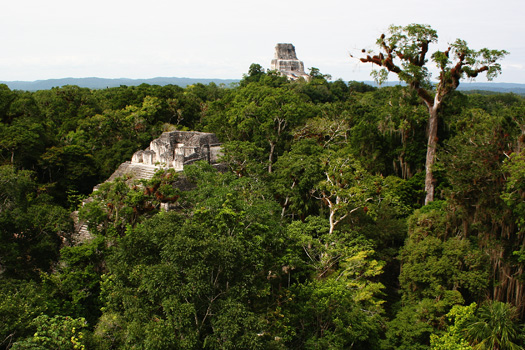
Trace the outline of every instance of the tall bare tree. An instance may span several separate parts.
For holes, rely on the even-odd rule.
[[[425,167],[426,173],[425,182],[425,205],[434,200],[435,181],[432,168],[436,158],[437,135],[440,109],[446,96],[456,89],[463,78],[474,78],[485,72],[488,80],[495,78],[501,71],[501,65],[497,62],[509,53],[504,50],[491,50],[484,48],[477,51],[470,49],[464,40],[458,39],[449,45],[445,51],[436,51],[431,55],[431,59],[437,66],[439,73],[437,84],[430,82],[431,74],[427,67],[429,49],[429,45],[438,41],[437,32],[428,25],[416,24],[412,24],[405,26],[390,26],[387,35],[382,34],[377,41],[379,48],[379,53],[362,51],[366,56],[359,59],[365,63],[371,63],[382,68],[373,74],[378,80],[385,80],[389,72],[397,74],[398,78],[415,91],[426,106],[429,112],[427,153]]]

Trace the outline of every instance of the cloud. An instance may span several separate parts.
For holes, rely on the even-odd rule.
[[[520,72],[523,68],[515,65],[525,61],[525,53],[517,25],[522,26],[522,14],[525,6],[522,0],[500,0],[498,7],[499,15],[495,16],[484,6],[471,7],[456,0],[443,0],[440,6],[430,10],[415,0],[363,2],[358,3],[341,0],[288,0],[275,5],[257,0],[226,0],[222,1],[200,0],[182,2],[163,0],[140,1],[136,0],[96,0],[86,3],[63,0],[22,0],[8,2],[0,13],[0,31],[9,35],[0,36],[0,46],[3,50],[0,59],[0,80],[28,80],[62,77],[66,75],[87,76],[144,78],[159,75],[222,78],[240,78],[252,62],[268,68],[277,42],[291,42],[296,46],[298,58],[304,61],[306,67],[317,67],[324,73],[347,80],[358,79],[369,79],[369,66],[357,64],[348,57],[349,52],[359,53],[362,48],[373,48],[378,36],[391,24],[428,23],[438,30],[443,45],[457,37],[463,38],[474,47],[504,48],[511,51],[503,70]],[[525,82],[520,75],[503,74],[501,79],[517,82]],[[485,6],[490,0],[478,0]]]
[[[525,66],[522,64],[502,64],[502,69],[512,69],[523,70]]]

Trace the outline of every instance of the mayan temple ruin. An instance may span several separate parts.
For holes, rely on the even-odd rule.
[[[305,73],[304,68],[304,63],[297,58],[295,48],[293,44],[287,43],[278,43],[275,48],[275,56],[271,63],[271,70],[275,70],[280,72],[287,77],[292,80],[296,80],[300,78],[309,79],[309,75]]]
[[[130,180],[148,180],[152,179],[156,172],[161,169],[173,169],[177,171],[183,171],[185,166],[198,161],[205,161],[220,169],[219,159],[221,155],[221,145],[215,134],[209,133],[190,131],[172,131],[161,134],[159,138],[153,140],[145,150],[141,150],[134,153],[131,160],[122,163],[106,181],[107,182],[113,181],[120,177],[126,177]],[[74,240],[78,243],[92,238],[93,237],[88,230],[88,223],[80,221],[78,215],[78,211],[72,212],[72,217],[75,223],[75,236]],[[161,204],[162,208],[167,210],[170,206],[166,204]],[[94,186],[94,191],[98,189],[100,185]],[[91,201],[88,197],[83,203]]]
[[[155,165],[164,168],[173,168],[178,171],[182,171],[184,166],[199,160],[204,160],[212,164],[217,162],[220,148],[220,144],[215,134],[211,133],[180,131],[164,132],[159,138],[152,141],[147,149],[143,151],[139,151],[134,154],[131,162],[136,164]]]
[[[111,181],[118,177],[128,174],[138,179],[150,179],[157,170],[172,168],[178,171],[182,171],[186,165],[202,160],[206,161],[211,164],[217,164],[220,153],[221,145],[215,134],[209,133],[190,131],[175,131],[171,132],[165,132],[158,138],[153,140],[148,148],[135,152],[131,160],[123,163],[120,166],[110,177],[107,181]]]

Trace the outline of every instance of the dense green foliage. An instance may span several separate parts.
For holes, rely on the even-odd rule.
[[[427,110],[413,90],[399,86],[378,89],[356,82],[330,81],[316,69],[311,69],[311,81],[290,81],[255,64],[237,87],[196,84],[188,87],[146,85],[93,90],[69,86],[31,93],[0,87],[0,349],[436,349],[523,349],[525,236],[525,119],[525,99],[511,94],[481,95],[452,92],[443,103],[435,171],[437,200],[423,207]],[[185,168],[184,172],[160,171],[150,180],[132,181],[124,177],[101,185],[92,193],[93,186],[104,181],[120,164],[163,132],[176,129],[215,132],[223,143],[224,173],[202,162]],[[88,196],[78,215],[88,221],[93,238],[79,243],[70,214]]]

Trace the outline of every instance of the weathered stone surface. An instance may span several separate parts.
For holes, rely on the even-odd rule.
[[[304,63],[297,58],[295,48],[293,44],[287,43],[279,43],[275,48],[275,56],[271,63],[271,69],[279,71],[282,74],[288,77],[289,79],[294,80],[301,78],[308,80],[309,78],[308,74],[305,73],[304,68]]]
[[[136,179],[143,180],[150,180],[159,169],[173,168],[177,171],[182,171],[184,166],[200,160],[204,160],[215,166],[219,171],[226,171],[224,164],[219,164],[218,161],[221,155],[221,145],[215,134],[190,131],[176,131],[172,132],[165,132],[158,138],[152,141],[147,149],[138,151],[133,154],[131,161],[127,161],[121,164],[115,171],[105,182],[112,181],[119,177],[125,176],[129,176],[130,180]],[[87,223],[79,220],[78,212],[73,212],[72,216],[75,226],[75,231],[73,235],[73,244],[79,244],[94,237],[89,231]],[[194,188],[194,184],[190,182],[184,177],[180,177],[173,185],[183,191],[188,191]],[[162,203],[163,210],[170,210],[170,203]],[[90,202],[93,198],[87,198],[84,203]],[[98,189],[100,185],[94,186],[94,191]]]
[[[71,238],[71,245],[78,245],[86,241],[90,240],[94,237],[89,231],[87,222],[79,220],[79,213],[77,210],[70,214],[74,224],[74,232]]]
[[[160,168],[173,168],[178,171],[182,171],[184,166],[199,160],[205,160],[212,164],[217,163],[220,155],[220,144],[215,134],[198,132],[175,131],[173,132],[165,132],[159,138],[152,141],[146,150],[137,152],[133,155],[131,164],[141,164],[159,167]]]
[[[191,131],[174,131],[164,133],[158,138],[152,141],[146,150],[140,150],[134,153],[131,160],[123,163],[118,168],[106,181],[112,181],[119,177],[126,175],[130,175],[132,179],[142,179],[147,180],[151,179],[158,169],[164,169],[173,168],[177,171],[182,171],[184,166],[200,160],[204,160],[219,168],[218,160],[221,155],[221,144],[215,134]],[[97,190],[99,186],[97,185],[93,190]]]

